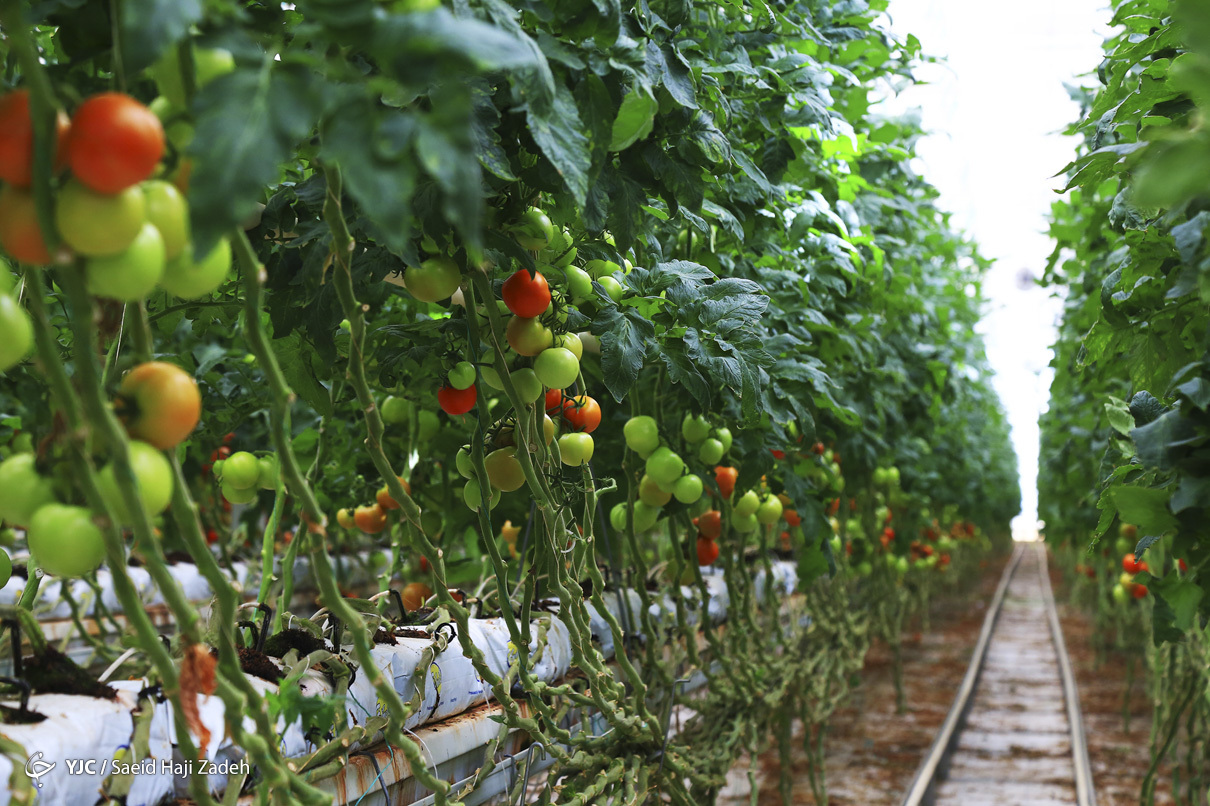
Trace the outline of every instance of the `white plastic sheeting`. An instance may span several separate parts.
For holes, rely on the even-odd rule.
[[[48,716],[36,725],[0,725],[0,733],[23,746],[27,753],[43,752],[43,761],[57,765],[40,778],[42,803],[93,803],[114,758],[128,756],[132,740],[137,695],[146,681],[117,681],[118,701],[112,702],[74,695],[36,695],[30,698],[30,708]],[[453,716],[490,701],[492,694],[462,651],[460,641],[451,638],[443,651],[434,638],[397,637],[397,644],[376,644],[372,650],[374,664],[404,701],[419,702],[404,726],[409,730]],[[148,773],[134,776],[127,806],[153,806],[168,797],[187,795],[188,778],[160,767],[164,758],[182,763],[170,703],[158,703],[151,718]],[[570,632],[559,616],[542,613],[530,625],[530,672],[538,679],[552,683],[564,677],[572,663]],[[470,622],[471,641],[481,650],[492,672],[503,676],[517,660],[517,649],[502,618],[477,619]],[[217,696],[198,695],[200,721],[211,731],[210,741],[201,750],[203,757],[213,762],[240,761],[244,755],[227,734],[225,708]],[[712,574],[704,579],[708,596],[703,604],[698,587],[682,587],[690,623],[697,624],[704,609],[712,621],[723,621],[730,600],[723,576]],[[350,724],[364,724],[368,718],[386,711],[363,668],[358,670],[346,696],[344,710]],[[603,594],[607,610],[633,633],[642,636],[639,615],[642,601],[638,592],[627,590]],[[300,757],[315,749],[297,722],[288,724],[280,717],[276,728],[284,756]],[[587,603],[592,638],[607,658],[615,652],[614,637],[603,615]],[[170,570],[187,591],[209,597],[209,587],[192,566],[175,565]],[[792,563],[773,563],[773,583],[778,592],[790,594],[798,581]],[[304,696],[328,696],[332,686],[321,673],[309,670],[299,682]],[[675,619],[675,602],[667,593],[652,593],[651,616],[664,621]],[[66,760],[94,760],[95,774],[68,775]],[[0,756],[0,781],[17,766],[24,767],[28,759]],[[226,788],[227,774],[213,774],[208,783],[216,795]],[[250,684],[263,694],[277,690],[277,685],[249,676]],[[766,573],[762,568],[755,575],[755,594],[763,596]],[[59,593],[47,596],[51,586],[45,586],[42,594],[52,614]],[[0,591],[0,602],[13,600],[11,584]],[[244,730],[256,731],[251,717],[241,717]],[[158,596],[148,588],[143,597],[150,605]],[[7,806],[9,793],[0,789],[0,806]],[[149,581],[135,574],[141,590]],[[103,599],[111,585],[101,585]]]

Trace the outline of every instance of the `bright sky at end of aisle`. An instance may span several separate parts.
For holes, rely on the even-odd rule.
[[[915,75],[924,82],[885,102],[888,113],[919,109],[923,128],[931,133],[919,143],[916,169],[940,191],[940,207],[953,213],[953,224],[973,237],[985,256],[997,260],[983,287],[990,306],[980,327],[995,376],[994,385],[1006,408],[1019,461],[1023,511],[1014,522],[1014,534],[1025,538],[1037,530],[1038,417],[1047,405],[1052,372],[1048,366],[1061,304],[1036,284],[1052,247],[1046,233],[1049,209],[1064,178],[1057,175],[1072,158],[1078,141],[1060,134],[1080,114],[1065,85],[1095,81],[1089,74],[1098,64],[1110,14],[1104,0],[1021,0],[1010,7],[962,0],[891,0],[888,11],[892,29],[900,39],[914,33],[928,55],[943,58],[945,63],[920,66]]]

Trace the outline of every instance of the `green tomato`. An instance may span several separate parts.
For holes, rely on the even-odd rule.
[[[99,257],[117,255],[127,249],[140,234],[146,222],[146,199],[140,187],[135,185],[118,194],[110,195],[95,193],[75,180],[70,180],[59,191],[56,198],[55,219],[57,228],[65,243],[75,252],[86,257]]]
[[[729,428],[724,427],[715,429],[714,436],[722,444],[724,454],[730,451],[733,442],[733,438]]]
[[[536,356],[553,345],[553,333],[537,318],[525,318],[514,316],[509,320],[506,330],[506,338],[511,348],[521,356]]]
[[[510,446],[491,452],[485,459],[485,468],[487,472],[489,484],[495,489],[505,492],[512,492],[522,487],[526,481],[523,469],[516,456],[516,448]]]
[[[1122,604],[1127,603],[1131,597],[1131,594],[1120,584],[1115,584],[1112,590],[1112,596],[1115,602]]]
[[[663,490],[650,476],[644,474],[640,481],[638,497],[641,501],[649,506],[659,508],[664,506],[671,500],[672,494]]]
[[[521,220],[511,228],[512,235],[522,247],[529,250],[538,250],[546,248],[551,242],[554,235],[554,228],[548,216],[540,209],[531,206],[522,216]]]
[[[710,424],[703,415],[692,415],[687,413],[683,419],[681,426],[682,437],[689,443],[699,443],[706,439],[709,435],[711,428]]]
[[[233,504],[247,504],[256,500],[258,496],[258,488],[254,485],[246,489],[237,488],[225,481],[221,485],[221,490],[222,494],[227,501]]]
[[[901,575],[906,574],[910,567],[909,562],[907,557],[901,556],[897,558],[897,563],[896,570]]]
[[[24,309],[10,296],[4,292],[0,292],[0,373],[20,364],[29,355],[33,346],[33,334],[32,321]],[[7,274],[6,270],[0,269],[0,274]]]
[[[579,375],[579,362],[574,353],[566,348],[562,347],[551,347],[539,354],[534,364],[534,370],[538,378],[546,387],[554,389],[564,389],[575,383]]]
[[[66,578],[77,578],[96,570],[104,558],[104,543],[101,531],[92,520],[92,514],[82,507],[50,503],[39,508],[30,522],[27,538],[29,549],[36,565],[49,575]]]
[[[634,527],[636,532],[644,532],[649,530],[654,527],[659,517],[661,509],[649,506],[641,501],[636,501],[634,505]]]
[[[13,529],[8,527],[0,529],[0,546],[10,548],[16,545],[17,537],[16,531]]]
[[[564,348],[570,351],[578,361],[582,360],[583,350],[583,343],[578,335],[571,333],[564,333],[555,337],[554,346]]]
[[[768,495],[761,503],[756,512],[757,520],[764,525],[770,525],[777,522],[782,516],[784,509],[783,505],[777,497],[773,495]]]
[[[898,487],[900,483],[900,470],[896,467],[890,467],[888,470],[888,483],[892,486]]]
[[[475,366],[467,361],[460,361],[452,368],[448,374],[449,385],[455,389],[460,390],[464,390],[474,385],[476,378],[476,373]]]
[[[418,300],[431,303],[435,303],[448,298],[458,289],[461,279],[461,274],[456,263],[452,259],[443,256],[426,259],[419,267],[409,267],[404,274],[405,287]]]
[[[280,469],[278,459],[274,453],[258,458],[258,479],[257,484],[261,489],[272,490],[276,490],[280,474]]]
[[[35,465],[35,456],[30,453],[18,453],[0,463],[0,519],[16,525],[29,525],[36,511],[53,502],[55,498],[52,481],[38,474]]]
[[[610,299],[615,303],[621,302],[624,293],[624,289],[620,283],[612,277],[607,276],[598,279],[596,282],[603,288]]]
[[[504,387],[502,378],[494,367],[494,354],[490,354],[488,362],[481,364],[479,368],[480,375],[487,386],[498,391],[503,391]]]
[[[162,452],[149,444],[139,441],[130,441],[129,446],[129,458],[136,482],[136,486],[146,514],[150,519],[166,510],[171,500],[174,484],[171,464]],[[113,463],[100,470],[97,479],[99,491],[110,505],[119,523],[123,525],[131,525],[136,520],[124,501]]]
[[[482,503],[482,493],[479,481],[471,478],[463,488],[463,500],[467,507],[474,511],[478,511]],[[493,490],[488,503],[489,510],[495,507],[499,503],[501,493],[497,490]]]
[[[568,285],[568,290],[574,302],[580,303],[594,298],[591,275],[577,267],[569,266],[565,269]]]
[[[722,442],[714,438],[710,438],[703,441],[698,451],[698,459],[708,466],[715,466],[720,462],[724,454],[724,448]]]
[[[94,257],[88,260],[86,266],[86,279],[88,292],[95,296],[127,302],[136,302],[145,298],[156,286],[164,274],[166,265],[164,241],[158,229],[150,223],[145,223],[132,243],[121,253],[110,256]]]
[[[599,280],[621,270],[621,268],[618,264],[611,261],[600,259],[589,260],[585,265],[584,270],[594,279]]]
[[[857,574],[863,577],[869,577],[873,572],[873,566],[868,560],[864,560],[857,564]]]
[[[456,469],[461,476],[466,479],[471,479],[475,477],[475,471],[469,445],[465,445],[458,450],[455,460]]]
[[[511,372],[511,377],[515,388],[522,401],[527,404],[533,403],[543,396],[543,385],[534,369],[528,368],[521,368]]]
[[[665,486],[673,484],[684,472],[684,461],[668,447],[664,446],[656,449],[647,458],[645,468],[647,474],[660,485]]]
[[[558,443],[561,459],[564,465],[577,466],[587,464],[593,456],[595,445],[593,438],[590,434],[579,432],[565,434],[559,437]]]
[[[879,467],[874,470],[873,475],[873,483],[877,486],[886,486],[888,482],[888,473],[886,468]]]
[[[147,220],[159,231],[164,243],[166,260],[172,261],[182,254],[189,239],[189,209],[184,197],[176,186],[164,180],[152,179],[141,184],[145,196]]]
[[[260,475],[260,467],[256,456],[246,451],[239,451],[234,453],[225,460],[222,471],[223,484],[237,490],[253,489],[257,486]]]
[[[640,415],[630,418],[625,424],[623,430],[625,442],[629,448],[645,458],[659,447],[659,436],[657,423],[651,416]]]
[[[187,104],[177,48],[168,46],[161,58],[155,65],[152,72],[160,93],[177,109],[184,109]],[[217,77],[233,71],[235,66],[233,56],[229,51],[219,48],[204,48],[195,45],[192,49],[195,75],[195,86],[199,89]]]
[[[610,523],[615,531],[621,532],[626,529],[627,511],[627,503],[623,502],[615,505],[611,508],[610,515]]]
[[[425,408],[418,413],[418,418],[417,439],[421,442],[427,442],[433,438],[437,433],[440,427],[440,421],[436,413]]]
[[[750,513],[744,514],[733,513],[732,522],[732,526],[738,533],[750,533],[756,531],[760,525],[754,513]]]
[[[829,540],[833,555],[839,557],[843,549],[843,545],[839,536],[834,536]]]
[[[188,246],[176,259],[169,259],[159,283],[160,287],[169,293],[179,298],[189,300],[201,298],[215,291],[227,278],[230,273],[232,258],[230,243],[225,239],[220,239],[208,254],[199,261],[193,262],[192,247]]]
[[[675,484],[673,493],[677,500],[684,504],[692,504],[698,501],[702,497],[704,490],[704,485],[702,479],[696,475],[690,474],[681,477]]]
[[[761,502],[757,493],[753,490],[749,490],[740,497],[734,504],[734,512],[741,516],[754,515],[760,507]]]
[[[0,551],[0,587],[6,585],[11,578],[12,574],[12,562],[7,552]]]
[[[384,401],[381,407],[381,416],[384,422],[389,425],[399,425],[407,422],[411,409],[410,403],[405,399],[389,396]]]

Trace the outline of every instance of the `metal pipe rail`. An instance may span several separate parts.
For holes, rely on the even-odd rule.
[[[1047,572],[1045,550],[1041,544],[1018,544],[993,596],[965,676],[948,713],[902,802],[903,806],[934,806],[1053,802],[1073,802],[1080,806],[1095,806],[1096,802],[1075,681],[1064,643]],[[1043,614],[1046,622],[1047,640],[1040,642],[1037,633]]]

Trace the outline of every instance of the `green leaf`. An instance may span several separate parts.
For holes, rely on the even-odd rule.
[[[1168,503],[1171,496],[1171,490],[1133,486],[1116,487],[1112,492],[1112,498],[1119,515],[1123,521],[1137,525],[1142,533],[1148,535],[1161,535],[1179,529],[1179,523],[1169,510]]]
[[[1135,425],[1134,419],[1131,414],[1129,405],[1124,401],[1111,396],[1104,406],[1110,425],[1118,432],[1124,436],[1129,436],[1134,429]]]
[[[609,150],[615,152],[623,150],[651,133],[658,104],[648,87],[640,86],[631,90],[623,100],[613,124]]]
[[[1148,584],[1149,591],[1165,600],[1172,611],[1176,628],[1183,633],[1192,629],[1199,605],[1204,595],[1202,588],[1191,579],[1172,573],[1159,578],[1153,577]]]
[[[327,95],[327,86],[311,72],[266,60],[260,69],[239,68],[208,83],[195,98],[196,132],[188,151],[194,160],[189,191],[191,224],[195,253],[203,256],[219,238],[257,212],[257,204],[263,200],[264,188],[280,180],[279,165],[286,161],[295,145],[314,128]]]
[[[120,11],[121,29],[122,67],[129,74],[134,74],[153,64],[166,49],[173,46],[189,32],[190,26],[199,21],[203,15],[200,0],[124,0],[116,6]]]
[[[583,125],[570,90],[559,84],[553,98],[549,103],[530,102],[527,116],[531,134],[546,158],[552,163],[578,205],[584,206],[588,193],[588,176],[591,165],[590,142],[583,132]]]
[[[601,311],[592,324],[592,332],[600,336],[602,355],[601,362],[604,382],[608,390],[618,402],[622,401],[636,380],[645,360],[648,341],[655,337],[654,325],[642,314],[633,308],[608,307]]]

